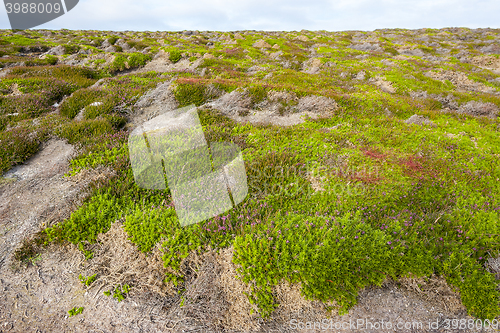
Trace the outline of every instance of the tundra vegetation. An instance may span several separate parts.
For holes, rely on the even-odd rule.
[[[0,31],[0,171],[6,171],[36,154],[41,143],[52,137],[65,139],[79,149],[72,161],[69,176],[105,165],[115,171],[114,177],[94,183],[82,205],[76,208],[69,218],[50,225],[25,241],[14,254],[18,260],[29,263],[50,243],[75,243],[89,261],[93,260],[92,244],[118,220],[122,220],[130,240],[145,254],[160,246],[167,273],[163,281],[182,294],[184,277],[179,267],[191,253],[233,247],[238,277],[252,288],[247,298],[258,307],[261,317],[268,317],[278,305],[271,288],[282,282],[300,283],[303,297],[334,305],[329,309],[344,313],[356,304],[358,292],[365,287],[410,276],[427,278],[434,274],[442,276],[459,295],[469,314],[482,319],[499,317],[500,285],[487,261],[500,255],[500,54],[500,30],[456,28],[446,29],[352,31],[340,32],[315,31],[275,32],[243,31],[236,33],[206,32],[178,33],[173,32],[31,31]],[[243,153],[250,191],[245,201],[224,214],[187,227],[180,227],[169,190],[140,189],[135,183],[128,156],[127,138],[132,128],[129,124],[139,98],[163,82],[171,82],[172,93],[179,106],[196,105],[208,142],[227,141],[237,144]],[[259,108],[279,93],[294,97],[280,100],[276,118],[300,112],[302,98],[325,97],[335,102],[335,109],[318,117],[307,117],[300,124],[282,126],[241,121],[222,110],[202,106],[234,91],[249,97],[246,112],[264,112]],[[119,301],[134,287],[134,281],[104,291]],[[140,71],[159,59],[170,68],[166,71]],[[100,276],[79,277],[87,288]],[[83,312],[83,307],[70,310],[70,316]],[[407,119],[426,119],[419,123]]]

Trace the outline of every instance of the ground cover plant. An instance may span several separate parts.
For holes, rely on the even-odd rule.
[[[99,66],[63,54],[42,62],[11,66],[0,82],[0,171],[5,171],[36,153],[40,143],[55,135],[78,147],[78,153],[71,159],[69,177],[104,166],[114,170],[114,176],[93,185],[88,195],[67,219],[56,222],[25,242],[16,253],[17,260],[29,262],[51,243],[75,244],[90,262],[99,235],[108,232],[119,219],[130,241],[143,253],[150,255],[156,247],[161,250],[163,264],[168,270],[162,281],[182,294],[185,289],[184,261],[195,253],[232,248],[239,279],[252,288],[247,298],[266,319],[280,306],[272,289],[284,282],[300,285],[303,298],[324,302],[330,310],[346,313],[357,303],[359,293],[364,287],[410,276],[419,277],[442,276],[459,295],[470,316],[488,320],[500,316],[500,294],[498,280],[488,261],[500,255],[500,82],[498,53],[482,51],[489,45],[498,46],[500,31],[461,29],[418,31],[426,39],[417,39],[417,32],[406,30],[359,32],[243,32],[236,34],[205,34],[150,33],[141,40],[125,34],[86,32],[83,37],[101,53],[108,55]],[[241,149],[245,164],[249,193],[243,202],[224,214],[184,228],[179,225],[170,190],[151,190],[137,187],[129,161],[128,140],[134,115],[148,106],[140,97],[168,81],[170,96],[180,107],[193,104],[197,109],[208,142],[233,142]],[[276,119],[311,110],[303,122],[287,126],[249,121],[251,115],[270,109]],[[1,32],[0,50],[13,57],[10,46],[26,47],[29,40]],[[128,281],[103,292],[121,302],[134,282]],[[79,278],[86,287],[93,286],[97,272]],[[37,43],[56,47],[53,36],[36,38]],[[460,37],[469,36],[483,40],[484,44],[466,44]],[[122,47],[122,51],[106,51],[105,42]],[[148,72],[140,70],[154,63],[162,63]],[[213,107],[223,97],[229,106]],[[84,309],[75,307],[70,315],[78,314]],[[445,44],[453,39],[454,47]]]

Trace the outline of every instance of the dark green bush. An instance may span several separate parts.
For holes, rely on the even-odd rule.
[[[117,36],[113,36],[107,39],[110,44],[113,45],[114,45],[119,38]]]
[[[43,59],[35,59],[26,61],[25,64],[27,66],[38,66],[53,65],[57,64],[58,60],[58,59],[56,56],[48,55]]]
[[[14,165],[23,162],[36,153],[43,138],[33,132],[32,128],[25,126],[19,126],[21,127],[14,128],[7,131],[0,132],[0,174],[9,169]]]
[[[64,44],[65,54],[73,54],[79,51],[80,47],[79,45],[71,44]]]
[[[178,62],[182,57],[182,52],[178,50],[170,50],[169,55],[169,60],[173,62],[174,63]]]
[[[73,144],[78,142],[80,143],[84,143],[92,139],[92,137],[98,136],[107,133],[111,133],[113,130],[112,124],[106,119],[102,119],[98,118],[100,119],[84,120],[77,122],[72,122],[65,124],[57,131],[57,135],[68,140],[69,143]]]
[[[82,109],[86,107],[95,102],[99,101],[107,96],[107,94],[104,90],[98,89],[80,89],[74,93],[61,104],[60,111],[61,115],[63,115],[71,119],[75,117],[80,111]],[[93,109],[90,106],[89,109]]]

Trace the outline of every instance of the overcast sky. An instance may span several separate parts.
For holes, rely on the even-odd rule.
[[[38,27],[46,29],[75,29],[161,31],[200,30],[224,31],[245,30],[282,30],[286,31],[315,30],[340,31],[345,30],[370,30],[386,28],[406,28],[410,29],[454,27],[485,28],[500,28],[500,0],[494,0],[323,0],[307,2],[302,0],[211,0],[172,1],[160,0],[80,0],[79,4],[65,15]],[[11,29],[5,7],[0,13],[0,29]]]

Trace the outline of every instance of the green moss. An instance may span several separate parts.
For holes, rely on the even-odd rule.
[[[37,43],[37,40],[23,36],[3,36],[2,39],[3,43],[10,43],[19,46],[29,46],[33,45]]]
[[[114,45],[119,38],[116,36],[112,36],[106,40],[112,45]]]

